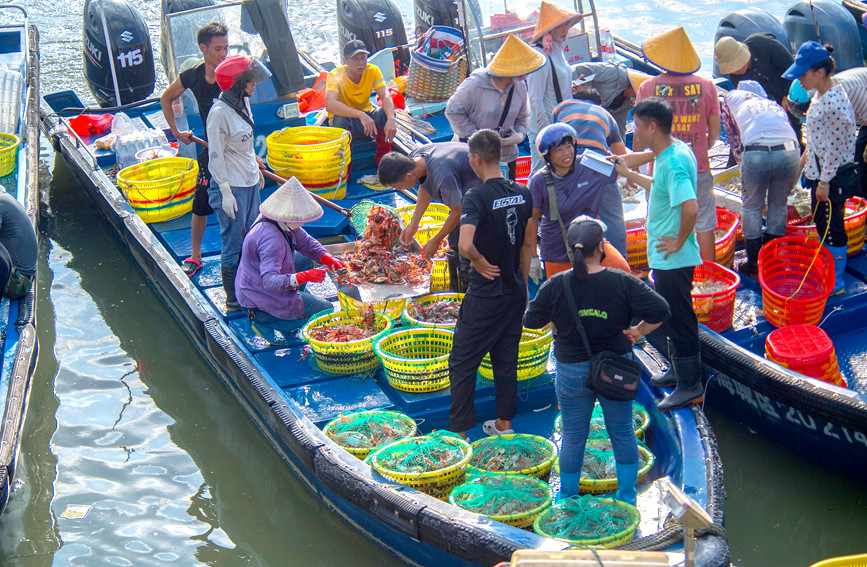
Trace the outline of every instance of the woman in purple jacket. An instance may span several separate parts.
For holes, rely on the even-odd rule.
[[[253,331],[272,345],[280,345],[286,342],[276,331],[285,335],[299,329],[312,315],[333,307],[330,302],[298,289],[308,282],[322,282],[326,275],[326,269],[312,267],[315,261],[333,270],[345,268],[344,263],[327,253],[324,247],[301,228],[304,223],[314,221],[322,216],[323,210],[294,176],[261,204],[259,216],[244,238],[241,257],[235,284],[237,298],[240,304],[248,313]]]

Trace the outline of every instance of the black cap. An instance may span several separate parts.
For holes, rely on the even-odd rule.
[[[360,52],[363,52],[368,55],[370,54],[363,41],[355,39],[348,42],[344,45],[343,52],[343,57],[348,59]]]

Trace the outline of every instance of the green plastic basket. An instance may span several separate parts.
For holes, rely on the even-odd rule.
[[[476,478],[470,482],[456,486],[452,491],[449,498],[450,503],[468,511],[478,513],[496,521],[521,528],[531,526],[538,514],[551,505],[553,498],[553,490],[547,483],[533,476],[492,474]]]
[[[540,535],[578,546],[612,547],[632,540],[640,521],[640,515],[636,508],[623,502],[611,499],[601,499],[588,495],[587,496],[566,498],[540,513],[533,523],[534,532]]]
[[[540,478],[545,478],[549,475],[557,454],[557,446],[550,440],[540,436],[525,434],[505,434],[485,437],[472,443],[473,449],[473,458],[470,463],[470,468],[478,469],[479,473],[518,474],[534,476]]]

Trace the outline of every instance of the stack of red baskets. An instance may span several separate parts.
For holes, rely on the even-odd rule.
[[[767,320],[776,327],[784,327],[790,325],[816,325],[821,319],[827,299],[833,289],[835,280],[833,255],[817,242],[800,237],[781,237],[773,240],[761,248],[758,261],[759,281],[762,288],[762,299],[764,315]]]
[[[808,325],[795,325],[778,329],[769,334],[766,340],[765,351],[765,358],[801,374],[840,386],[846,387],[846,383],[840,372],[833,344],[829,336],[819,327]]]

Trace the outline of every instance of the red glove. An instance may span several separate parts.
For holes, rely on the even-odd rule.
[[[326,266],[330,269],[335,271],[339,269],[346,269],[346,265],[342,261],[335,258],[329,254],[325,252],[320,259],[320,263]]]
[[[294,274],[294,278],[297,286],[305,284],[309,282],[320,282],[324,281],[327,272],[323,269],[317,269],[315,268]]]

